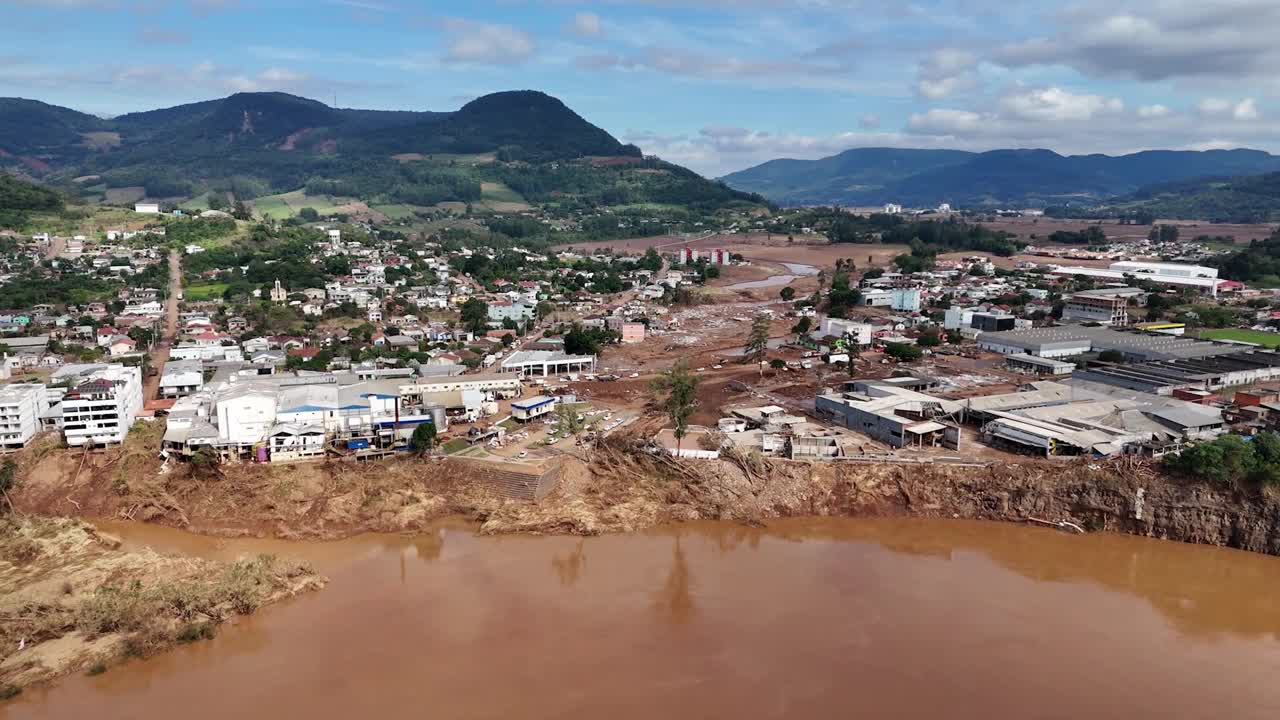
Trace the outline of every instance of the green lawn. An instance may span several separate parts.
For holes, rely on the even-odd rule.
[[[225,283],[202,283],[189,286],[184,289],[184,299],[194,301],[198,301],[221,298],[228,285]]]
[[[1280,347],[1280,333],[1276,333],[1237,328],[1204,330],[1200,334],[1201,338],[1211,340],[1226,340],[1250,343],[1270,348]]]
[[[441,445],[441,450],[446,454],[453,454],[462,451],[469,447],[469,444],[465,438],[454,438]]]

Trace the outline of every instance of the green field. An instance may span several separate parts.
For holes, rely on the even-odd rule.
[[[228,285],[225,283],[203,283],[191,285],[184,289],[184,300],[199,301],[221,298]]]
[[[521,195],[502,183],[486,182],[481,183],[481,193],[483,201],[487,201],[510,203],[525,203],[525,199]]]
[[[185,211],[196,212],[201,212],[210,209],[208,201],[208,194],[206,193],[192,198],[180,204],[179,208]]]
[[[1205,330],[1200,333],[1201,339],[1214,340],[1226,340],[1250,343],[1270,348],[1280,347],[1280,333],[1276,333],[1236,328],[1219,329]]]
[[[301,190],[261,197],[254,200],[254,205],[258,215],[278,219],[286,219],[297,215],[300,210],[305,207],[314,208],[320,215],[326,215],[338,212],[341,207],[346,204],[347,200],[325,196],[309,196]]]
[[[412,219],[416,217],[415,211],[422,210],[429,210],[429,208],[405,204],[387,204],[383,205],[372,205],[371,209],[382,213],[392,220]]]

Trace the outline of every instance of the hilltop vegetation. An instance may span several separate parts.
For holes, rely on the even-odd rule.
[[[1117,217],[1136,212],[1142,212],[1150,216],[1175,219],[1200,219],[1216,222],[1253,224],[1280,220],[1280,171],[1257,175],[1233,178],[1217,178],[1175,183],[1164,183],[1143,188],[1132,195],[1092,209],[1093,214],[1102,217]]]
[[[47,188],[20,180],[0,170],[0,228],[21,229],[27,225],[31,211],[62,211],[64,202],[61,195]]]

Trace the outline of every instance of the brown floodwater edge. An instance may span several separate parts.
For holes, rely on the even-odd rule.
[[[1079,535],[1006,523],[961,520],[800,518],[775,520],[763,528],[734,523],[697,521],[599,537],[477,535],[475,524],[446,521],[415,535],[363,534],[332,542],[213,538],[141,523],[104,524],[131,549],[143,547],[217,560],[265,552],[308,561],[331,579],[328,587],[241,619],[212,640],[24,693],[0,709],[6,718],[312,717],[636,717],[920,717],[1275,717],[1280,710],[1280,558],[1106,533]]]

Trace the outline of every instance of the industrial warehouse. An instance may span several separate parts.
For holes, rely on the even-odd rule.
[[[1022,330],[982,333],[977,340],[979,348],[1007,355],[1027,354],[1045,358],[1069,358],[1094,353],[1113,351],[1123,354],[1126,361],[1137,362],[1202,358],[1239,353],[1248,348],[1235,344],[1197,340],[1160,333],[1150,333],[1137,330],[1128,331],[1102,327],[1063,325]]]
[[[1146,445],[1176,443],[1215,437],[1224,430],[1222,411],[1180,399],[1141,393],[1111,393],[1107,387],[1075,379],[1066,382],[1038,381],[1025,384],[1015,392],[952,400],[899,386],[890,379],[845,382],[841,392],[819,395],[814,402],[818,416],[897,448],[943,447],[959,451],[963,438],[971,433],[983,442],[1001,449],[1046,456],[1077,455],[1105,456],[1141,452]]]

